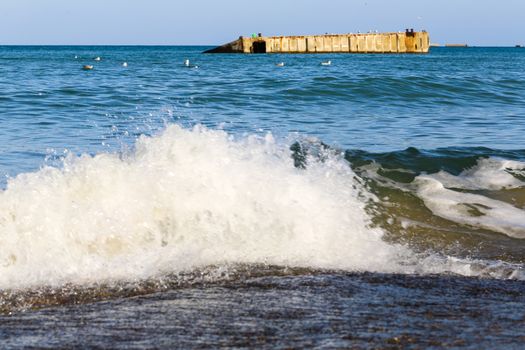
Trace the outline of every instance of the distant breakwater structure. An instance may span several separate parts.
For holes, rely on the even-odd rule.
[[[276,53],[388,53],[396,54],[405,53],[423,54],[429,52],[430,44],[430,38],[428,32],[424,31],[407,30],[403,32],[379,33],[335,34],[292,36],[278,36],[266,37],[261,34],[248,37],[241,36],[236,40],[218,47],[205,51],[205,53],[238,53],[253,54]]]

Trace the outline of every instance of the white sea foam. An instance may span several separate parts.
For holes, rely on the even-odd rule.
[[[496,190],[525,187],[525,183],[511,173],[525,175],[525,163],[517,161],[508,160],[497,158],[487,158],[479,160],[477,165],[463,172],[457,176],[452,175],[444,171],[439,172],[430,176],[449,188],[453,188],[475,190]]]
[[[426,205],[435,215],[460,223],[484,228],[505,234],[512,237],[519,238],[525,238],[525,211],[507,203],[480,195],[455,191],[448,189],[439,181],[432,176],[423,175],[416,177],[416,183],[418,186],[418,195],[422,198]]]
[[[525,211],[508,203],[478,194],[461,192],[453,189],[478,191],[483,190],[496,190],[525,188],[525,183],[520,178],[525,172],[525,163],[497,158],[487,158],[478,160],[477,165],[455,176],[444,171],[429,175],[421,175],[416,178],[416,184],[418,188],[418,195],[424,200],[425,204],[434,214],[455,222],[483,228],[502,233],[515,238],[525,238]]]
[[[469,267],[471,263],[436,257],[421,259],[404,247],[388,244],[381,239],[382,232],[371,228],[358,192],[362,190],[348,165],[336,156],[317,162],[311,161],[307,169],[295,169],[288,147],[276,143],[270,135],[265,138],[252,137],[236,140],[224,132],[197,127],[192,130],[170,125],[160,136],[139,138],[133,153],[128,155],[104,154],[67,158],[62,169],[47,167],[37,172],[20,175],[9,181],[7,189],[0,194],[0,289],[33,287],[43,285],[55,286],[65,283],[81,284],[124,280],[129,281],[214,265],[233,263],[261,263],[319,268],[333,268],[357,271],[404,272],[454,272],[473,275],[481,273]]]

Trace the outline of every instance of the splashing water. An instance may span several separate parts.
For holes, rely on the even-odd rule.
[[[37,172],[22,174],[11,180],[0,198],[0,288],[24,288],[46,285],[106,283],[113,281],[129,281],[224,264],[265,264],[322,269],[341,269],[355,271],[406,272],[454,272],[468,275],[481,273],[468,262],[437,256],[420,257],[401,245],[389,244],[382,240],[382,231],[369,225],[369,216],[364,212],[366,191],[344,159],[334,154],[320,161],[311,160],[306,169],[295,168],[289,147],[276,143],[272,136],[235,139],[222,131],[211,130],[198,126],[189,131],[173,124],[158,136],[139,138],[133,153],[120,155],[104,153],[93,156],[67,157],[62,168],[46,167]]]

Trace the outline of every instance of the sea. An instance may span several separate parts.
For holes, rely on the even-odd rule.
[[[525,332],[525,48],[434,48],[426,55],[341,54],[287,55],[202,54],[209,46],[0,46],[0,348],[109,348],[424,349],[524,349]]]

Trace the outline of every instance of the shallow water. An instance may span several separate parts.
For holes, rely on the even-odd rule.
[[[323,347],[517,347],[523,339],[525,276],[525,101],[525,50],[510,48],[435,49],[427,55],[203,55],[201,47],[0,47],[0,173],[3,177],[0,199],[0,308],[4,314],[0,334],[11,346],[104,345],[147,347],[180,344],[184,347],[214,346]],[[49,329],[55,319],[67,331],[60,337]],[[190,69],[183,66],[185,58],[200,67]],[[93,71],[81,71],[83,64],[94,64]],[[333,66],[319,65],[329,58]]]
[[[205,284],[138,297],[123,298],[92,304],[70,305],[1,317],[0,336],[5,347],[22,347],[36,344],[40,347],[84,347],[141,348],[209,348],[224,347],[247,348],[347,348],[370,349],[466,348],[470,349],[489,348],[519,349],[525,339],[522,328],[525,318],[525,311],[518,307],[524,303],[523,282],[511,281],[476,280],[447,276],[418,276],[366,274],[317,273],[316,274],[257,277],[217,284]]]

